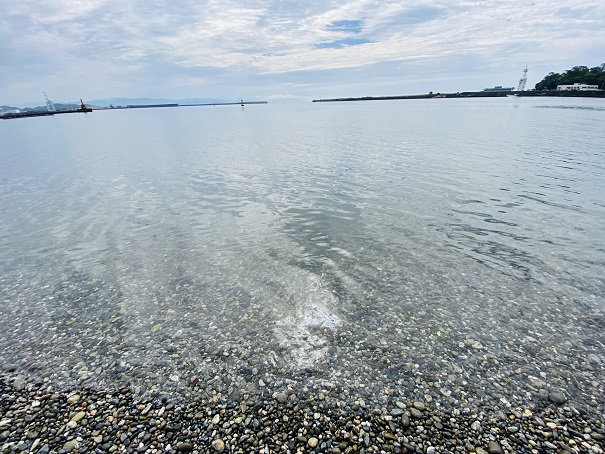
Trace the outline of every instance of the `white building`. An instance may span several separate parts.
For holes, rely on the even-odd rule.
[[[558,85],[557,88],[558,91],[568,91],[572,90],[587,91],[597,91],[599,90],[598,85],[590,85],[579,83],[575,83],[572,85]]]

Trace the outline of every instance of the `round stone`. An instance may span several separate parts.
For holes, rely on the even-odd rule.
[[[193,451],[193,446],[192,444],[187,442],[184,442],[177,445],[177,451],[180,452],[189,452]]]
[[[494,441],[490,441],[488,445],[488,450],[489,454],[501,454],[503,453],[502,449],[498,443]]]
[[[423,418],[423,413],[419,410],[415,408],[411,408],[410,410],[411,416],[417,419],[419,419]]]
[[[86,415],[87,414],[83,411],[81,411],[72,417],[72,421],[76,422],[76,423],[81,421]]]
[[[225,448],[225,445],[222,439],[217,439],[212,442],[212,446],[214,450],[218,452],[222,452]]]
[[[308,443],[309,447],[314,448],[318,446],[319,440],[316,438],[315,437],[311,437],[308,441]]]
[[[422,402],[417,401],[413,403],[414,408],[418,409],[416,410],[424,411],[426,408],[424,403]]]
[[[549,400],[554,403],[557,404],[563,404],[566,400],[566,398],[564,394],[560,392],[551,392],[549,395]]]
[[[67,441],[63,447],[64,450],[69,452],[75,449],[79,446],[79,442],[76,440],[69,440],[71,441]]]
[[[76,421],[70,420],[66,425],[67,428],[72,429],[76,428],[78,424]]]

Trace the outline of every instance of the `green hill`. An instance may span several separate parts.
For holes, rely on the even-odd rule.
[[[575,83],[579,83],[591,85],[597,85],[601,89],[605,89],[605,62],[599,66],[591,68],[584,66],[576,66],[566,71],[562,74],[551,72],[535,85],[536,90],[556,90],[558,85],[572,85]]]

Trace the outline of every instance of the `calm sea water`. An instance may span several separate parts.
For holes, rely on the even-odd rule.
[[[523,376],[539,378],[573,396],[603,380],[605,240],[605,103],[601,100],[533,99],[476,99],[270,105],[109,111],[0,122],[0,321],[6,328],[0,338],[2,368],[64,383],[110,384],[122,380],[151,393],[182,389],[199,380],[207,392],[254,392],[262,384],[310,386],[316,379],[375,394],[388,387],[402,386],[411,391],[424,384],[409,380],[409,370],[421,376],[453,376],[509,373],[523,364]],[[481,385],[463,380],[469,394]],[[496,360],[488,366],[485,354]]]

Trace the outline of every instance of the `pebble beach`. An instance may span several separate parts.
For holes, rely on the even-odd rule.
[[[601,453],[605,430],[602,421],[564,403],[564,397],[555,393],[533,411],[513,409],[492,413],[487,409],[469,408],[437,409],[419,401],[411,402],[398,395],[389,396],[388,404],[371,408],[362,401],[349,405],[331,396],[329,390],[305,396],[281,392],[268,396],[246,396],[239,402],[219,398],[182,402],[169,400],[137,401],[127,388],[110,391],[79,390],[68,392],[56,392],[40,383],[28,383],[3,377],[0,386],[1,397],[0,448],[2,452],[68,453],[73,452],[173,452],[294,453],[301,452],[348,453],[441,453],[468,452],[497,454],[507,452],[531,453],[552,452],[578,453],[582,452]]]
[[[523,304],[524,318],[511,326],[512,307],[502,299],[499,309],[484,313],[466,303],[464,311],[452,305],[401,312],[375,299],[366,307],[384,316],[353,317],[346,314],[346,300],[340,301],[338,315],[330,310],[337,297],[331,292],[324,294],[330,283],[306,276],[307,294],[317,296],[272,323],[273,310],[265,314],[251,302],[251,313],[231,317],[233,325],[223,326],[217,318],[236,311],[241,295],[215,307],[217,320],[206,319],[206,330],[199,331],[196,319],[188,320],[168,296],[156,319],[136,317],[124,332],[127,311],[121,304],[111,307],[113,292],[100,281],[90,282],[72,276],[70,286],[60,285],[46,299],[72,308],[66,317],[47,321],[57,326],[52,342],[46,342],[24,321],[8,326],[1,340],[24,347],[5,356],[0,393],[0,452],[178,452],[295,453],[299,452],[356,453],[602,453],[605,439],[602,348],[593,335],[600,325],[598,312],[589,317],[583,310],[547,311],[540,305]],[[165,292],[187,302],[199,289],[197,284],[176,282]],[[561,340],[554,349],[550,342],[571,328],[584,342]],[[72,302],[83,299],[104,302],[77,313]],[[468,313],[474,314],[473,331],[461,332]],[[540,320],[541,331],[534,331],[529,320]],[[434,289],[449,284],[440,279],[433,281]],[[358,300],[350,310],[364,310]]]

